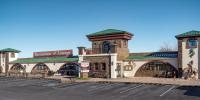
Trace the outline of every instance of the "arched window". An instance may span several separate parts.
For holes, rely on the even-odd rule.
[[[60,75],[74,76],[78,76],[78,69],[80,66],[78,64],[74,63],[67,63],[62,66],[61,67],[58,71],[60,73],[62,74]]]
[[[49,68],[44,64],[38,64],[36,67],[37,70],[44,70]]]
[[[106,41],[104,41],[103,44],[102,48],[103,46],[103,53],[110,53],[111,51],[111,49],[110,42]]]
[[[142,77],[170,77],[177,76],[177,69],[176,71],[175,67],[168,63],[166,63],[159,61],[151,61],[153,62],[149,62],[141,66],[137,71],[135,75],[137,78],[137,76]]]
[[[49,68],[46,64],[40,63],[36,65],[32,70],[32,72],[48,72],[49,70]]]
[[[187,48],[196,48],[197,46],[197,40],[192,38],[190,39],[188,39],[187,44]]]
[[[24,71],[24,67],[20,64],[16,64],[12,66],[10,70],[12,71],[16,71],[19,72]]]

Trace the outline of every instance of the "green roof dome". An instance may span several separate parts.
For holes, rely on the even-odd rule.
[[[0,51],[1,52],[13,52],[18,53],[22,51],[10,48],[6,48],[1,50]]]
[[[177,38],[191,37],[200,37],[200,31],[197,31],[194,30],[187,32],[174,36]]]
[[[101,31],[89,34],[86,36],[93,36],[106,35],[115,34],[128,33],[132,35],[134,34],[129,33],[129,32],[115,29],[107,29],[102,31]]]

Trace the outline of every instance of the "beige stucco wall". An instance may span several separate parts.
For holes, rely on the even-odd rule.
[[[6,62],[6,58],[2,56],[4,55],[1,53],[0,54],[0,65],[2,68],[2,72],[5,73]],[[15,57],[13,58],[11,58],[11,53],[9,51],[8,55],[9,59],[8,57],[9,62],[16,60],[18,57],[18,53],[15,53]]]
[[[43,63],[46,64],[49,68],[49,69],[55,72],[59,70],[61,66],[62,66],[66,63],[54,63],[56,64],[52,63]],[[22,66],[26,68],[26,72],[29,73],[32,71],[33,67],[35,67],[36,64],[37,64],[39,63],[35,63],[33,64],[21,64]],[[15,64],[9,64],[9,69],[10,71],[11,67]]]
[[[182,68],[184,69],[188,67],[187,63],[188,64],[192,59],[193,61],[193,68],[197,69],[198,71],[198,46],[200,45],[197,45],[197,48],[193,48],[193,49],[195,53],[195,54],[191,59],[189,56],[189,50],[191,49],[187,49],[186,46],[187,41],[185,38],[182,43]]]
[[[15,57],[13,58],[11,58],[11,53],[9,53],[9,62],[13,61],[18,59],[18,53],[15,53]]]
[[[143,65],[150,62],[154,61],[158,61],[158,60],[134,60],[136,61],[132,60],[131,63],[132,66],[133,64],[133,70],[131,71],[124,71],[124,69],[122,73],[124,74],[124,77],[134,77],[137,71],[141,66],[142,68],[142,64]],[[178,69],[178,65],[177,58],[174,58],[170,59],[163,59],[159,60],[160,61],[171,64],[173,66],[177,69]],[[124,61],[122,66],[125,66],[129,64],[129,61]]]

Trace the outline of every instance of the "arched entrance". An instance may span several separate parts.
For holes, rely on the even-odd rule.
[[[169,78],[176,77],[178,76],[178,72],[176,68],[173,66],[171,64],[160,61],[152,61],[150,62],[149,62],[141,66],[137,71],[135,75],[135,77],[162,77]]]
[[[42,63],[37,63],[39,64],[36,64],[33,68],[31,72],[31,74],[40,76],[45,77],[47,74],[48,76],[48,73],[50,70],[48,66],[46,64]]]
[[[67,63],[63,65],[62,65],[58,71],[58,73],[62,74],[60,75],[74,76],[78,76],[78,73],[79,65],[75,63]]]
[[[9,76],[24,76],[25,72],[25,69],[21,64],[17,63],[18,64],[14,64],[10,69],[9,72]]]

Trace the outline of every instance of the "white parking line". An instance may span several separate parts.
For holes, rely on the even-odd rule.
[[[68,84],[68,87],[66,88],[77,88],[85,86],[89,84],[90,83],[76,83],[72,84]]]
[[[176,88],[176,86],[172,86],[172,87],[167,90],[168,91],[163,92],[160,96],[163,96],[175,88]]]
[[[140,87],[144,85],[141,84],[136,86],[135,86],[126,90],[120,92],[120,93],[124,93],[129,91]]]
[[[102,86],[98,87],[88,90],[89,91],[93,91],[98,89],[110,87],[114,85],[117,85],[115,84],[111,84],[105,85],[105,84]]]

